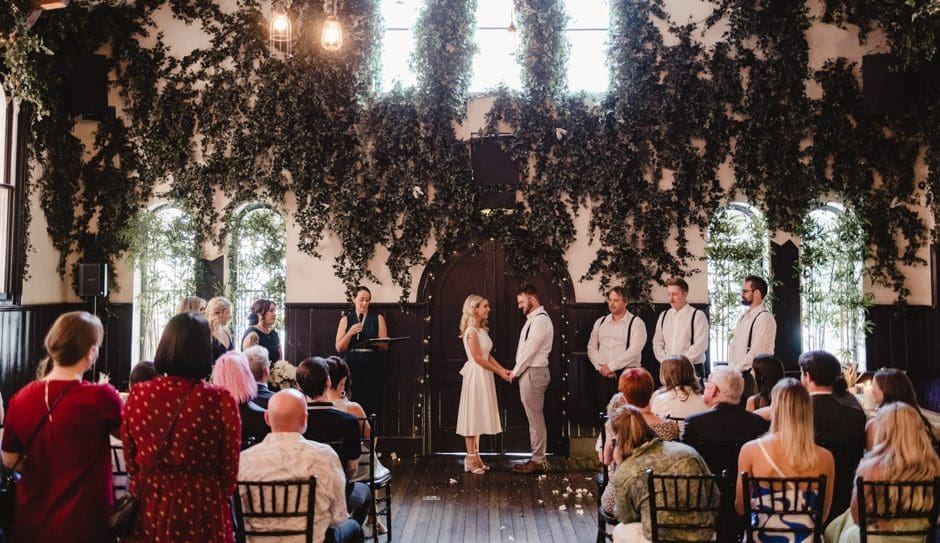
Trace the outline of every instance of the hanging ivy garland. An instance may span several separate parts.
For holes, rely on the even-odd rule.
[[[197,219],[201,238],[223,244],[230,214],[245,201],[266,201],[282,211],[290,208],[299,233],[298,250],[316,256],[328,230],[341,241],[335,272],[348,286],[369,277],[378,246],[387,248],[390,274],[407,299],[413,268],[424,263],[423,249],[433,240],[439,256],[484,238],[502,240],[512,267],[523,273],[540,262],[565,272],[564,254],[574,240],[574,212],[588,206],[597,253],[585,277],[625,282],[632,298],[648,297],[649,283],[694,267],[686,236],[689,229],[705,229],[714,212],[731,197],[718,183],[718,169],[731,155],[737,191],[765,209],[770,226],[797,232],[806,213],[826,197],[840,196],[866,221],[869,273],[906,297],[900,265],[914,264],[929,235],[915,208],[922,191],[912,183],[918,150],[926,144],[930,172],[940,166],[940,106],[924,97],[901,119],[870,118],[861,111],[856,68],[834,59],[815,75],[809,72],[805,32],[810,22],[803,4],[721,0],[709,24],[727,16],[731,30],[725,40],[707,50],[693,38],[693,25],[668,28],[675,45],[667,45],[653,18],[669,21],[660,0],[631,0],[611,4],[610,91],[598,99],[565,91],[566,19],[562,0],[516,0],[522,44],[523,91],[500,91],[485,127],[491,135],[505,122],[515,133],[506,150],[524,169],[521,203],[513,210],[479,213],[480,193],[472,181],[468,145],[456,137],[453,126],[464,118],[473,54],[473,0],[427,0],[415,29],[417,87],[374,95],[380,27],[377,0],[348,0],[339,5],[348,44],[337,54],[320,50],[316,34],[325,15],[315,1],[294,6],[300,37],[292,60],[270,57],[261,3],[257,0],[238,0],[236,11],[223,12],[210,0],[172,1],[168,6],[175,17],[203,28],[212,44],[176,59],[158,34],[142,46],[162,1],[82,2],[45,14],[34,28],[25,32],[26,1],[17,0],[0,10],[0,46],[5,64],[3,84],[37,106],[29,150],[41,165],[35,183],[64,274],[70,259],[118,258],[128,246],[118,235],[161,185]],[[124,107],[120,117],[99,122],[90,153],[82,147],[64,103],[67,75],[79,57],[108,47],[110,64]],[[844,0],[828,0],[826,20],[887,25],[892,46],[912,64],[927,64],[935,55],[928,42],[938,18],[920,18],[916,33],[899,27],[909,8],[886,12],[883,19]],[[824,87],[821,100],[807,99],[804,82],[812,76]],[[940,190],[938,175],[927,177],[928,196]],[[220,211],[215,203],[222,197],[232,203]]]

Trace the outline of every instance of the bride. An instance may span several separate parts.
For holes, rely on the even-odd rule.
[[[464,365],[460,372],[463,377],[457,422],[456,433],[465,437],[467,454],[464,464],[464,471],[479,475],[484,473],[488,466],[484,465],[479,455],[479,435],[484,434],[496,434],[502,432],[498,409],[495,385],[493,374],[497,374],[505,380],[510,381],[510,371],[500,365],[490,353],[493,343],[488,333],[489,302],[481,296],[472,294],[464,302],[460,326],[460,330],[468,361]]]

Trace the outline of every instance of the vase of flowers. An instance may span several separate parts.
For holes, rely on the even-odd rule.
[[[272,365],[269,377],[269,386],[273,389],[277,390],[291,388],[297,388],[296,375],[297,369],[295,365],[285,360],[279,360]]]

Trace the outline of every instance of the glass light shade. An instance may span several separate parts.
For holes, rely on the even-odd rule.
[[[342,47],[343,39],[343,32],[342,27],[335,15],[329,15],[324,23],[321,36],[321,46],[328,51],[337,51]]]
[[[273,12],[269,27],[269,42],[272,49],[289,57],[292,55],[292,25],[285,8],[279,7]]]
[[[518,48],[518,34],[516,26],[511,22],[507,30],[506,45],[506,52],[513,57],[516,53]]]

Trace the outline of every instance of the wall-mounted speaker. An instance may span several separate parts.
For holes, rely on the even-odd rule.
[[[78,295],[81,297],[103,297],[108,295],[108,267],[106,263],[81,263],[79,266],[79,274]]]
[[[520,166],[510,159],[501,146],[501,141],[505,137],[487,137],[471,141],[471,163],[474,181],[479,185],[518,185],[520,180]]]
[[[863,87],[863,102],[865,114],[874,115],[895,115],[905,113],[915,100],[913,93],[917,92],[917,74],[907,70],[899,58],[891,54],[873,54],[863,56],[862,63]]]
[[[99,120],[111,114],[112,110],[108,107],[108,59],[102,55],[89,54],[80,56],[70,72],[67,98],[68,110],[71,115],[83,117],[89,119]]]

